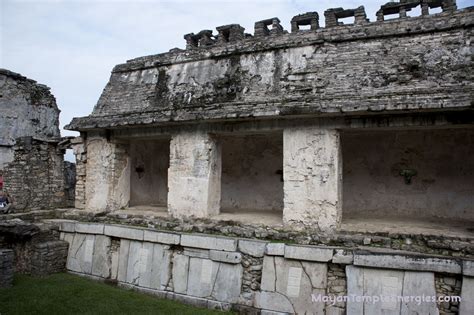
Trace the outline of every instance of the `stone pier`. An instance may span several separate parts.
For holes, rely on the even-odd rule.
[[[171,215],[175,217],[191,216],[202,217],[207,217],[219,213],[220,206],[221,172],[221,154],[220,147],[214,138],[208,134],[204,133],[180,133],[172,137],[170,148],[169,184],[168,209]]]
[[[285,223],[313,226],[317,225],[320,230],[333,230],[337,228],[341,220],[342,210],[342,159],[341,154],[339,132],[333,129],[310,127],[304,128],[296,127],[284,129],[284,208],[283,219]]]

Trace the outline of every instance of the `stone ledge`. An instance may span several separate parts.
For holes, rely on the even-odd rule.
[[[242,256],[240,252],[230,252],[214,250],[210,250],[209,256],[211,260],[227,263],[234,264],[238,264],[242,261]]]
[[[183,252],[183,255],[191,257],[207,259],[209,259],[210,253],[209,253],[210,251],[209,250],[193,248],[185,248]]]
[[[309,261],[324,262],[328,262],[332,260],[333,256],[333,249],[325,248],[321,248],[310,246],[297,246],[285,245],[284,257],[288,259],[297,259]]]
[[[285,252],[285,244],[283,243],[268,243],[266,246],[265,254],[271,256],[284,256]]]
[[[254,240],[240,239],[238,243],[238,248],[242,253],[247,254],[254,257],[263,257],[265,253],[267,242],[259,240]]]
[[[334,255],[332,259],[332,262],[338,264],[352,264],[354,260],[354,256],[352,251],[350,250],[340,249],[336,249],[334,253]]]
[[[418,256],[406,254],[376,253],[365,251],[356,251],[354,254],[354,265],[356,266],[403,270],[424,271],[439,272],[455,274],[460,274],[462,271],[460,262],[457,260],[438,257]]]
[[[76,221],[68,220],[64,220],[66,221],[59,222],[59,229],[61,232],[65,232],[74,233],[75,231],[75,229]]]
[[[463,262],[462,269],[462,273],[465,277],[466,276],[474,277],[474,260],[465,260]]]
[[[123,238],[128,239],[144,241],[144,230],[140,229],[114,225],[106,225],[104,230],[104,234],[108,236]]]
[[[176,245],[180,243],[180,236],[181,235],[172,233],[155,231],[148,230],[144,230],[144,241],[148,241],[150,242],[167,244]]]
[[[104,234],[104,229],[105,225],[104,224],[92,223],[85,223],[77,222],[75,225],[75,232],[79,233],[90,234]]]
[[[237,246],[238,240],[230,238],[218,237],[204,235],[200,235],[182,234],[181,237],[181,244],[182,246],[198,248],[219,250],[230,251],[237,251]]]

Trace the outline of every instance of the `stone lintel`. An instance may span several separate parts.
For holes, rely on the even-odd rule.
[[[467,276],[474,277],[474,260],[464,260],[463,263],[462,268],[462,272],[464,276]]]
[[[77,222],[75,225],[75,231],[76,233],[93,234],[104,234],[104,224],[94,223],[87,223]]]
[[[269,243],[266,245],[266,249],[265,254],[271,256],[284,256],[285,252],[285,244],[283,243]]]
[[[333,249],[313,247],[307,246],[299,246],[285,245],[285,250],[284,257],[290,259],[297,259],[310,261],[323,262],[327,262],[332,260],[333,256]]]
[[[65,232],[74,233],[75,231],[75,229],[76,221],[62,221],[61,223],[60,221],[59,229],[61,232]]]
[[[164,232],[145,230],[144,233],[144,241],[148,241],[150,242],[167,244],[176,245],[180,243],[180,236],[179,234]]]
[[[114,225],[106,225],[104,230],[104,234],[110,236],[128,239],[143,241],[144,239],[144,230],[140,229]]]
[[[419,271],[427,271],[448,273],[455,274],[462,274],[461,264],[458,260],[438,257],[418,256],[406,254],[391,254],[375,253],[363,251],[359,251],[354,253],[354,265],[357,266],[393,269]]]
[[[237,251],[237,239],[218,237],[203,235],[197,235],[183,234],[181,237],[181,244],[182,246],[198,248],[211,249],[217,250],[232,251]]]
[[[242,258],[242,256],[240,252],[231,252],[215,250],[210,250],[210,259],[216,261],[233,264],[237,264],[241,262]]]
[[[250,255],[256,257],[263,257],[265,253],[265,249],[267,244],[267,242],[258,240],[247,240],[241,239],[238,244],[238,248],[242,253]]]

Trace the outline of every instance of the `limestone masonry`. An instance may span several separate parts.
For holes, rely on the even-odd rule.
[[[114,67],[109,82],[90,116],[74,119],[66,128],[81,131],[81,138],[76,140],[78,178],[75,207],[102,212],[131,207],[165,212],[174,217],[212,217],[228,213],[233,218],[245,212],[278,217],[288,226],[317,228],[321,231],[335,231],[346,218],[374,217],[437,218],[474,221],[474,186],[472,182],[474,163],[464,157],[472,155],[474,138],[472,102],[473,91],[472,46],[473,7],[457,11],[454,1],[405,1],[383,5],[377,14],[377,21],[370,23],[362,6],[354,9],[331,8],[325,12],[326,28],[319,28],[319,13],[311,12],[296,16],[291,21],[291,32],[284,30],[277,17],[256,22],[253,36],[236,24],[217,27],[218,35],[209,30],[184,35],[187,49],[173,49],[166,53],[133,59]],[[420,5],[422,16],[408,17],[407,12]],[[354,17],[354,24],[343,25],[340,19]],[[436,7],[443,12],[429,14]],[[399,18],[385,18],[397,13]]]

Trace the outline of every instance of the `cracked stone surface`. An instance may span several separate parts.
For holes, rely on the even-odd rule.
[[[95,235],[74,234],[74,237],[70,246],[68,258],[67,263],[67,269],[80,273],[91,274],[92,270],[92,265],[94,246]]]
[[[276,256],[265,256],[263,266],[262,283],[261,287],[262,293],[256,295],[255,303],[266,309],[282,312],[288,312],[288,307],[291,306],[291,313],[303,313],[308,312],[316,314],[324,314],[324,303],[311,302],[311,295],[325,294],[327,285],[327,264],[323,263],[303,262],[295,260],[291,260]]]
[[[436,295],[434,274],[430,272],[417,272],[363,268],[352,266],[346,266],[348,295],[381,296],[432,296]],[[439,311],[435,303],[422,303],[419,305],[414,301],[406,303],[395,301],[382,301],[378,303],[367,302],[363,303],[353,302],[349,300],[347,304],[347,314],[387,314],[438,314]]]

